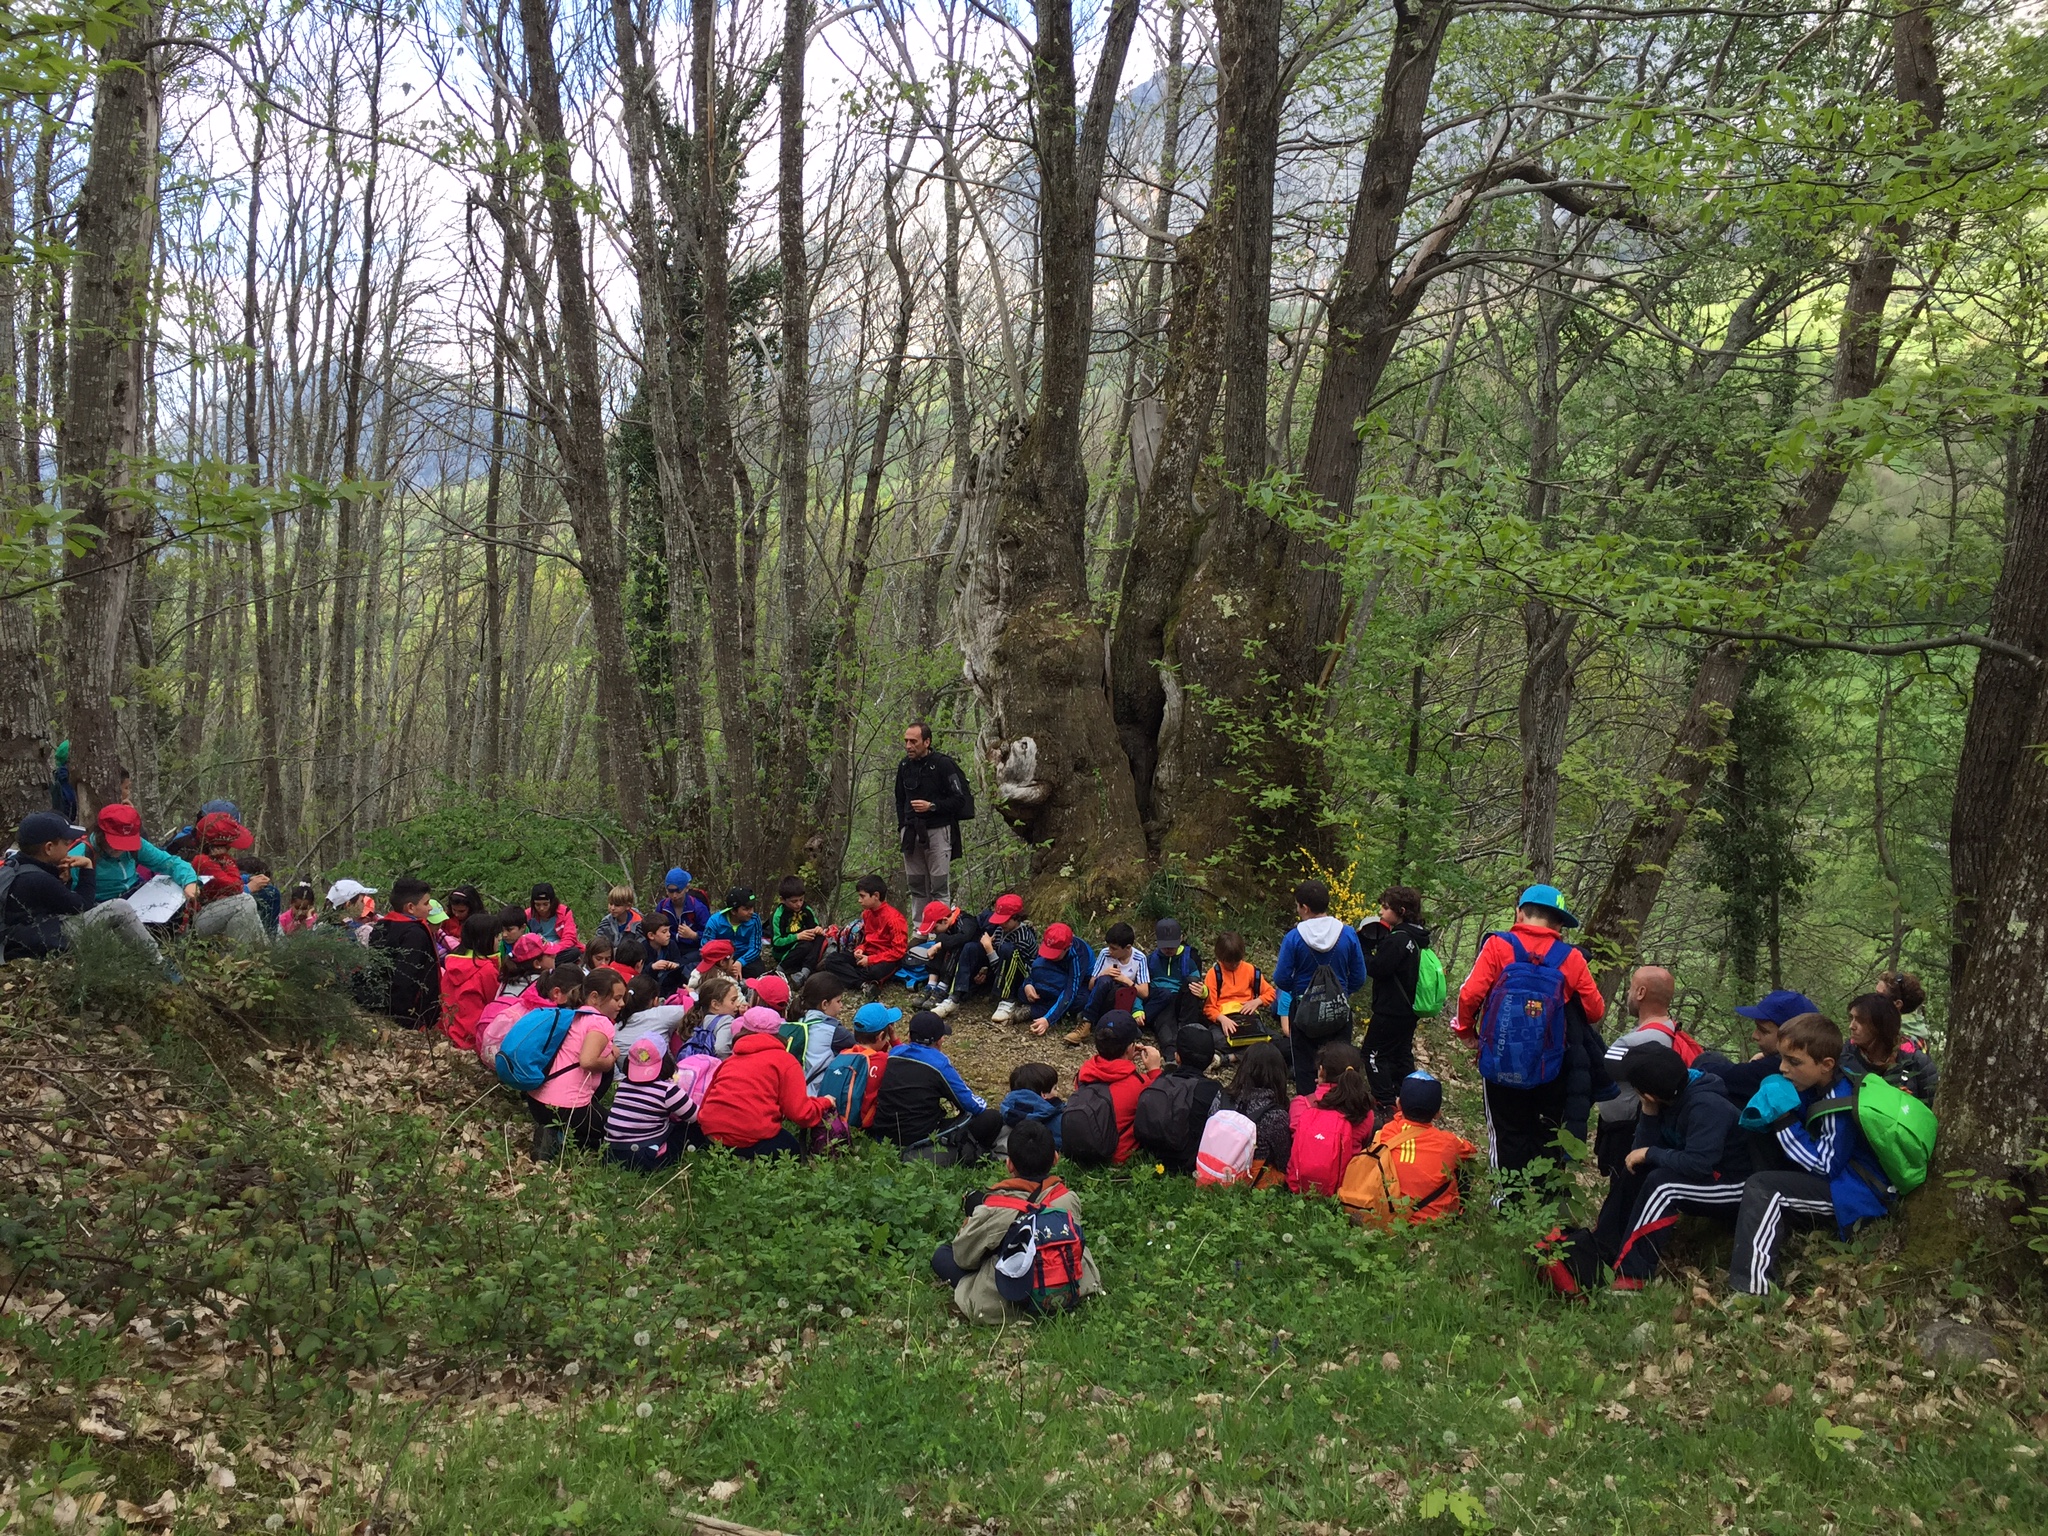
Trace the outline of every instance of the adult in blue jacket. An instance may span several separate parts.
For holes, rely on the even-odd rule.
[[[1313,1094],[1317,1083],[1316,1053],[1333,1038],[1349,1042],[1349,1032],[1313,1041],[1294,1041],[1288,1019],[1293,999],[1309,986],[1319,968],[1329,966],[1347,997],[1362,990],[1368,982],[1364,952],[1354,929],[1329,913],[1330,893],[1324,881],[1306,879],[1295,888],[1298,922],[1281,943],[1272,979],[1278,994],[1278,1011],[1291,1048],[1297,1092]]]

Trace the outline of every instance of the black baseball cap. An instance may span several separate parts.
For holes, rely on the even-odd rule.
[[[949,1024],[935,1013],[928,1010],[920,1010],[912,1015],[908,1027],[908,1037],[912,1042],[932,1044],[942,1040],[952,1032]]]
[[[76,826],[60,814],[50,811],[35,811],[25,816],[20,823],[17,834],[17,846],[24,849],[40,846],[59,839],[75,839],[84,835],[84,829]]]

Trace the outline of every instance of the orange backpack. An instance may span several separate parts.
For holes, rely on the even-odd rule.
[[[1336,1195],[1355,1223],[1389,1228],[1397,1216],[1404,1216],[1412,1225],[1457,1211],[1455,1164],[1448,1173],[1439,1166],[1432,1174],[1415,1158],[1413,1137],[1392,1144],[1377,1135],[1369,1146],[1351,1159]],[[1440,1204],[1448,1193],[1449,1203]]]

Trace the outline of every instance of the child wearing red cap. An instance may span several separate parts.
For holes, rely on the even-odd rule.
[[[1061,1021],[1080,999],[1084,980],[1075,953],[1075,938],[1072,928],[1063,922],[1050,925],[1038,946],[1023,987],[1023,1006],[1033,1035],[1044,1035],[1053,1024]]]
[[[240,943],[256,946],[267,945],[268,937],[255,897],[249,894],[244,877],[232,854],[252,848],[255,836],[228,811],[213,811],[199,817],[195,830],[202,851],[191,865],[203,882],[199,894],[200,907],[191,927],[194,936],[223,936]],[[266,876],[252,876],[250,880],[268,880]]]
[[[984,928],[981,919],[940,899],[926,903],[917,929],[919,942],[912,946],[911,957],[922,962],[928,974],[923,999],[924,1005],[943,1019],[956,1011],[960,1000],[971,993],[984,958],[981,943]]]
[[[992,1020],[997,1023],[1008,1023],[1021,1003],[1023,986],[1038,945],[1038,934],[1025,916],[1023,899],[1012,892],[1001,895],[982,919],[983,932],[979,942],[983,953],[978,971],[989,979],[996,1001]]]

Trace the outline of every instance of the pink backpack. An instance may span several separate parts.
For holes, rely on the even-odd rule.
[[[1230,1185],[1248,1180],[1256,1141],[1256,1126],[1247,1116],[1231,1110],[1219,1110],[1209,1117],[1203,1130],[1196,1161],[1195,1178],[1198,1185]]]
[[[1296,1193],[1335,1195],[1350,1161],[1371,1134],[1374,1119],[1370,1115],[1358,1126],[1341,1114],[1321,1105],[1319,1088],[1317,1098],[1297,1097],[1291,1107],[1292,1145],[1287,1172],[1288,1189]]]
[[[544,1005],[537,990],[529,984],[521,993],[507,997],[502,990],[482,1007],[477,1019],[477,1056],[486,1068],[494,1070],[499,1046],[515,1021],[529,1011]]]
[[[721,1058],[714,1055],[698,1053],[681,1056],[677,1063],[678,1076],[694,1111],[701,1110],[702,1102],[716,1072],[722,1064]]]

